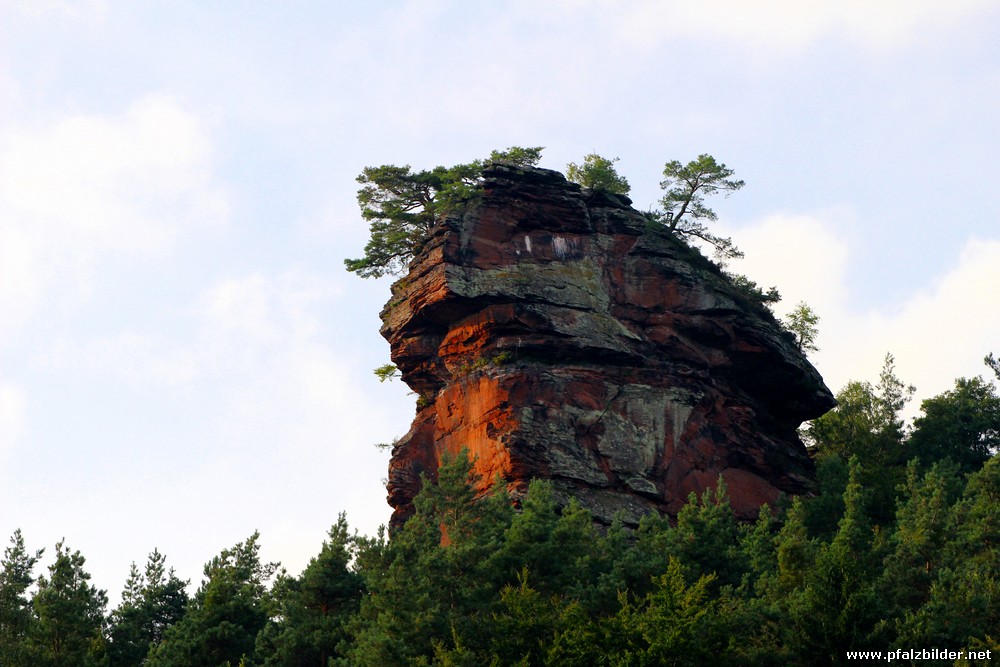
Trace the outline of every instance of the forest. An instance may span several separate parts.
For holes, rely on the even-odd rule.
[[[61,542],[48,554],[30,548],[19,530],[11,538],[0,567],[0,664],[7,666],[166,667],[384,665],[816,665],[843,664],[848,650],[945,649],[996,653],[1000,646],[1000,401],[993,383],[980,377],[956,379],[954,388],[924,401],[911,425],[901,416],[913,390],[897,376],[889,354],[877,383],[851,382],[837,394],[839,406],[802,429],[818,471],[815,493],[762,507],[756,523],[736,522],[722,484],[690,499],[674,521],[650,515],[637,526],[599,526],[574,502],[560,509],[547,482],[534,481],[516,508],[501,484],[480,498],[468,457],[449,459],[415,499],[416,512],[396,534],[358,535],[340,514],[310,565],[297,576],[261,559],[258,533],[210,558],[193,596],[157,550],[124,583],[120,605],[109,612],[107,593],[92,586],[83,555]],[[921,664],[987,664],[958,658]]]

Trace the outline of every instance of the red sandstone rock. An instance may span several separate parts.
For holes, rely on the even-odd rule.
[[[486,169],[484,191],[459,214],[439,223],[406,275],[393,286],[393,297],[382,312],[382,332],[405,382],[420,395],[412,428],[393,448],[387,495],[396,527],[410,515],[422,472],[433,478],[443,452],[468,448],[485,485],[501,480],[517,497],[534,477],[549,479],[564,502],[572,495],[605,524],[620,510],[631,525],[651,510],[675,515],[690,494],[715,485],[721,474],[738,517],[752,520],[763,503],[808,490],[814,470],[796,431],[802,421],[820,416],[835,404],[828,387],[767,310],[746,298],[712,264],[631,208],[628,198],[584,191],[555,171],[498,165]]]

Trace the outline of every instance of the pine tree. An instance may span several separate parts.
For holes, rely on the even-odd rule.
[[[482,652],[497,592],[517,574],[512,572],[507,580],[492,555],[501,549],[505,531],[510,524],[512,512],[503,484],[494,484],[492,491],[478,498],[479,481],[465,450],[456,456],[443,455],[435,484],[426,479],[414,501],[415,513],[387,545],[371,545],[372,553],[358,555],[368,593],[355,626],[356,640],[347,662],[353,665],[405,664],[422,659],[430,660],[437,645],[446,652],[465,644],[473,652]]]
[[[585,156],[581,166],[571,162],[567,165],[566,172],[567,179],[592,190],[622,195],[628,195],[630,187],[626,179],[617,173],[614,164],[619,158],[608,159],[593,153]]]
[[[149,667],[216,667],[227,664],[237,665],[241,660],[253,658],[255,639],[270,615],[267,585],[279,566],[275,563],[262,563],[259,554],[259,532],[255,534],[212,559],[204,568],[204,580],[181,620],[166,629],[162,642],[150,652],[148,663]]]
[[[71,552],[61,541],[56,544],[55,560],[48,568],[48,576],[40,576],[32,604],[37,619],[32,638],[34,655],[33,664],[43,667],[95,667],[107,664],[106,643],[104,634],[107,599],[106,593],[90,584],[90,574],[83,569],[85,560],[79,551]]]
[[[746,566],[738,544],[738,525],[728,500],[724,479],[720,476],[714,489],[710,487],[705,490],[700,499],[693,493],[689,496],[687,504],[678,512],[676,529],[671,531],[668,542],[669,552],[692,572],[692,576],[714,575],[715,586],[739,584],[746,570]]]
[[[926,466],[947,457],[958,464],[964,472],[976,471],[994,453],[1000,450],[1000,399],[992,383],[986,382],[980,376],[971,379],[961,378],[956,379],[954,389],[923,401],[920,408],[923,414],[914,421],[914,430],[907,443],[908,456],[918,456]]]
[[[953,505],[950,512],[948,531],[954,531],[954,538],[947,541],[927,602],[914,612],[905,617],[899,633],[899,642],[916,642],[909,645],[971,645],[988,643],[988,636],[996,637],[996,628],[1000,627],[1000,457],[994,456],[976,473],[969,477],[962,499]]]
[[[362,217],[369,222],[371,235],[361,258],[344,260],[347,270],[364,278],[400,274],[426,239],[431,228],[446,215],[453,212],[476,193],[482,182],[483,159],[469,163],[414,172],[410,166],[385,165],[365,168],[356,180],[363,186],[356,194]],[[493,151],[487,161],[532,166],[540,159],[542,147],[515,147],[502,151]]]
[[[916,390],[895,375],[895,360],[891,354],[886,354],[877,386],[864,382],[852,381],[836,395],[839,406],[812,422],[806,431],[806,437],[813,443],[815,455],[820,458],[835,454],[846,460],[856,455],[860,463],[860,481],[870,494],[870,513],[875,522],[880,525],[891,524],[895,512],[897,487],[904,481],[906,454],[904,447],[906,432],[901,412]]]
[[[349,534],[345,515],[340,513],[337,523],[333,525],[319,555],[312,558],[300,577],[280,576],[274,587],[275,614],[257,638],[257,656],[264,667],[326,667],[331,659],[341,657],[341,645],[347,639],[346,622],[358,609],[363,592],[362,577],[350,567],[355,548],[355,538]]]
[[[632,602],[626,595],[622,595],[622,607],[614,620],[619,627],[615,633],[624,637],[625,643],[607,647],[609,654],[617,654],[618,660],[612,660],[611,664],[664,665],[701,665],[714,663],[724,651],[726,642],[717,613],[719,601],[710,593],[715,575],[702,575],[689,585],[686,580],[683,566],[679,560],[671,556],[666,564],[666,572],[654,579],[654,590],[637,602]]]
[[[731,178],[735,172],[706,153],[684,165],[676,160],[666,163],[663,172],[664,179],[660,184],[665,193],[661,200],[663,211],[654,215],[674,234],[687,239],[696,238],[711,244],[720,258],[739,258],[744,254],[732,243],[731,239],[717,236],[709,232],[705,223],[718,220],[716,213],[705,205],[704,196],[722,193],[726,196],[744,187],[744,181]]]
[[[817,665],[836,665],[843,661],[844,650],[865,648],[879,618],[874,586],[877,559],[873,551],[873,530],[867,507],[866,494],[860,482],[861,466],[856,456],[849,461],[850,477],[844,496],[845,511],[833,540],[828,544],[819,544],[813,564],[804,572],[804,586],[788,596],[788,610],[793,631],[790,641],[799,658]]]
[[[594,528],[592,516],[573,498],[560,512],[551,482],[543,480],[533,480],[522,503],[521,512],[514,517],[506,533],[502,567],[512,576],[526,568],[530,574],[533,588],[547,595],[558,593],[570,594],[578,599],[591,597],[584,589],[593,586],[599,573],[603,542]]]
[[[943,565],[947,547],[956,537],[951,517],[951,508],[961,491],[960,479],[955,464],[938,463],[921,476],[916,461],[911,461],[908,466],[904,493],[897,511],[896,528],[889,540],[890,550],[883,563],[877,586],[883,609],[883,643],[887,644],[900,634],[900,630],[920,607],[929,601],[932,587]]]
[[[167,629],[183,617],[188,603],[187,582],[177,578],[172,569],[166,570],[165,557],[156,549],[149,556],[143,572],[133,563],[123,591],[121,604],[111,615],[109,655],[111,667],[127,667],[143,665],[148,653],[162,642]]]
[[[40,549],[33,554],[27,550],[20,530],[18,528],[10,538],[11,545],[5,549],[3,559],[0,563],[0,665],[30,665],[28,641],[34,631],[35,620],[27,593],[29,589],[35,581],[33,574],[34,567],[44,551]]]

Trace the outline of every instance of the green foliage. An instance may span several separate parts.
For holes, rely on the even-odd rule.
[[[91,575],[83,569],[85,560],[78,550],[71,552],[61,540],[56,546],[54,562],[48,567],[48,576],[39,576],[32,604],[36,619],[28,646],[33,656],[30,664],[40,667],[95,667],[107,664],[104,630],[107,599],[106,594],[89,583]]]
[[[272,591],[275,613],[257,637],[256,652],[263,667],[325,667],[330,660],[343,657],[340,650],[348,638],[347,624],[352,615],[358,610],[364,590],[363,578],[351,568],[351,561],[356,551],[357,539],[349,533],[345,515],[341,514],[331,529],[319,555],[312,559],[300,577],[279,576]]]
[[[529,569],[525,568],[518,575],[517,584],[506,584],[500,594],[500,603],[493,613],[491,621],[493,626],[487,649],[476,656],[477,661],[488,654],[494,663],[501,665],[514,665],[521,664],[532,665],[543,664],[548,647],[554,635],[567,628],[563,621],[566,614],[566,602],[558,596],[543,594],[529,585]]]
[[[997,360],[991,352],[984,358],[984,362],[994,373],[997,377],[997,379],[1000,379],[1000,360]]]
[[[654,578],[654,590],[638,603],[634,603],[623,593],[621,600],[621,609],[611,623],[617,628],[615,634],[624,641],[605,648],[621,657],[619,664],[660,665],[702,665],[715,662],[726,645],[719,630],[718,601],[709,592],[714,580],[714,575],[703,575],[690,585],[686,581],[682,562],[671,555],[668,560],[665,573]]]
[[[663,173],[664,179],[659,186],[666,192],[660,201],[663,209],[659,216],[660,221],[673,233],[681,237],[696,238],[708,243],[715,248],[716,253],[723,258],[738,258],[744,256],[729,238],[722,238],[710,233],[704,223],[717,221],[717,214],[705,205],[704,198],[721,192],[726,196],[744,187],[744,181],[731,178],[735,172],[706,153],[684,165],[676,160],[666,163]]]
[[[938,463],[921,476],[915,460],[908,465],[904,492],[897,511],[896,529],[889,540],[889,549],[878,583],[879,597],[885,601],[883,634],[890,635],[907,634],[912,612],[929,602],[932,588],[943,564],[947,546],[955,540],[954,525],[951,521],[951,511],[961,492],[961,484],[954,464]]]
[[[490,367],[497,367],[511,362],[514,358],[514,354],[509,351],[503,351],[491,356],[485,355],[462,364],[455,368],[454,374],[458,377],[463,377]]]
[[[568,593],[577,599],[591,599],[591,594],[576,587],[586,580],[588,587],[598,575],[601,553],[598,536],[589,513],[573,500],[560,512],[551,483],[534,479],[530,484],[519,514],[514,516],[504,536],[504,547],[500,554],[499,564],[508,573],[513,574],[525,568],[531,573],[537,589],[547,594]]]
[[[449,168],[437,167],[429,171],[412,172],[410,166],[383,165],[378,167],[365,167],[357,181],[363,185],[357,196],[363,218],[369,222],[371,236],[364,249],[364,257],[357,259],[345,259],[346,269],[364,278],[395,274],[401,272],[425,239],[430,229],[439,217],[447,213],[462,194],[471,194],[477,174],[476,166],[469,164]]]
[[[608,159],[596,154],[592,153],[585,156],[581,166],[571,162],[567,165],[566,172],[567,179],[591,190],[623,195],[628,195],[630,187],[626,179],[617,173],[613,163],[618,162],[619,158]]]
[[[228,663],[235,665],[245,658],[252,658],[257,635],[263,629],[270,614],[268,583],[277,570],[277,564],[260,562],[257,532],[250,537],[229,549],[224,550],[205,565],[203,581],[183,618],[167,629],[162,642],[150,652],[148,663],[149,667],[216,667]]]
[[[808,573],[805,586],[797,605],[792,607],[793,617],[801,627],[810,622],[813,626],[807,635],[798,637],[806,653],[813,653],[817,659],[813,664],[841,664],[845,646],[865,646],[879,616],[873,587],[875,556],[872,551],[873,536],[870,519],[866,510],[865,494],[860,482],[860,465],[855,457],[850,461],[850,477],[844,496],[845,512],[833,541],[819,547],[814,567]]]
[[[816,464],[817,475],[816,482],[817,494],[804,502],[805,520],[810,537],[831,538],[836,531],[837,525],[844,511],[843,495],[846,490],[848,479],[848,468],[846,463],[838,454],[828,454],[820,457]]]
[[[122,603],[111,615],[109,655],[110,667],[142,666],[149,651],[161,643],[167,629],[183,618],[188,603],[187,582],[177,578],[172,570],[166,570],[164,555],[155,550],[149,556],[145,569],[141,573],[134,562],[122,595]]]
[[[836,395],[838,406],[811,423],[804,433],[813,446],[813,454],[819,458],[835,454],[846,460],[856,455],[861,463],[863,483],[873,494],[871,512],[878,524],[890,522],[894,511],[897,485],[902,482],[905,460],[904,441],[906,436],[901,411],[912,396],[915,388],[904,383],[895,374],[894,357],[887,353],[878,385],[874,386],[867,382],[852,381]]]
[[[516,355],[508,350],[500,352],[492,357],[491,356],[490,362],[495,366],[500,366],[512,362]]]
[[[503,150],[493,150],[488,158],[485,162],[492,163],[506,163],[518,166],[536,166],[540,159],[543,147],[523,147],[513,146]]]
[[[776,586],[776,591],[785,594],[801,589],[805,586],[808,575],[815,563],[816,553],[816,544],[808,535],[804,505],[800,498],[795,498],[775,540],[776,570],[772,585]]]
[[[723,273],[728,277],[730,282],[737,290],[740,295],[750,303],[765,307],[770,313],[772,310],[772,306],[781,300],[781,296],[776,286],[772,286],[766,291],[762,288],[754,281],[744,275],[732,273],[727,271]]]
[[[26,665],[30,663],[29,640],[35,631],[35,619],[27,594],[34,581],[33,570],[43,551],[29,552],[26,548],[21,532],[18,528],[11,537],[9,546],[5,549],[3,559],[0,563],[0,665]]]
[[[918,456],[922,462],[929,464],[943,459],[950,459],[959,465],[963,471],[968,472],[978,469],[989,457],[1000,449],[1000,399],[992,383],[985,382],[980,376],[972,379],[957,378],[954,389],[923,401],[921,407],[923,415],[914,420],[914,429],[907,446],[910,456]]]
[[[478,500],[475,489],[478,480],[464,451],[459,457],[445,456],[434,484],[425,479],[421,491],[414,501],[415,513],[389,543],[373,542],[359,554],[359,571],[365,580],[369,593],[363,601],[355,627],[355,640],[348,657],[351,665],[413,664],[419,660],[430,660],[435,651],[435,642],[455,642],[454,637],[477,637],[481,626],[487,622],[492,600],[503,583],[491,556],[497,552],[512,512],[505,495],[495,493]]]
[[[356,180],[362,185],[357,195],[362,217],[369,223],[371,236],[360,259],[344,259],[346,268],[364,278],[392,275],[402,272],[426,239],[429,232],[436,222],[456,210],[479,189],[484,160],[414,172],[410,166],[383,165],[376,167],[365,167]],[[537,164],[542,148],[511,147],[504,151],[492,151],[489,161],[512,163],[527,166]]]
[[[684,564],[692,570],[692,576],[712,575],[721,584],[735,585],[740,583],[745,567],[738,544],[738,525],[729,504],[724,479],[720,476],[715,489],[709,488],[704,491],[700,499],[692,492],[687,503],[678,513],[676,529],[670,533],[669,545],[671,553],[677,555]]]
[[[388,363],[377,368],[373,371],[380,382],[384,382],[388,380],[391,380],[399,376],[399,370],[394,364]]]
[[[795,336],[798,349],[805,353],[820,350],[815,343],[818,333],[817,325],[820,318],[805,302],[799,302],[788,315],[783,322],[784,327]]]
[[[899,642],[918,642],[927,645],[969,645],[983,642],[1000,624],[1000,506],[1000,458],[993,456],[980,470],[969,477],[962,498],[950,508],[948,522],[940,539],[943,543],[942,553],[932,564],[932,576],[926,602],[918,607],[911,606],[903,612],[898,633]]]

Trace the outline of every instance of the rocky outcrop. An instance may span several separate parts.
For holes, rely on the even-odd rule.
[[[422,472],[433,478],[443,452],[469,449],[485,486],[499,479],[517,497],[532,478],[550,479],[563,502],[572,496],[606,524],[619,511],[630,524],[652,510],[675,515],[689,495],[724,479],[736,514],[752,519],[761,504],[808,489],[814,470],[796,431],[802,421],[820,416],[835,404],[828,387],[767,310],[740,291],[711,263],[630,207],[629,198],[586,191],[550,170],[493,165],[486,169],[483,191],[460,212],[436,226],[382,313],[382,332],[405,382],[420,396],[411,430],[393,447],[387,495],[396,527],[410,514]]]

